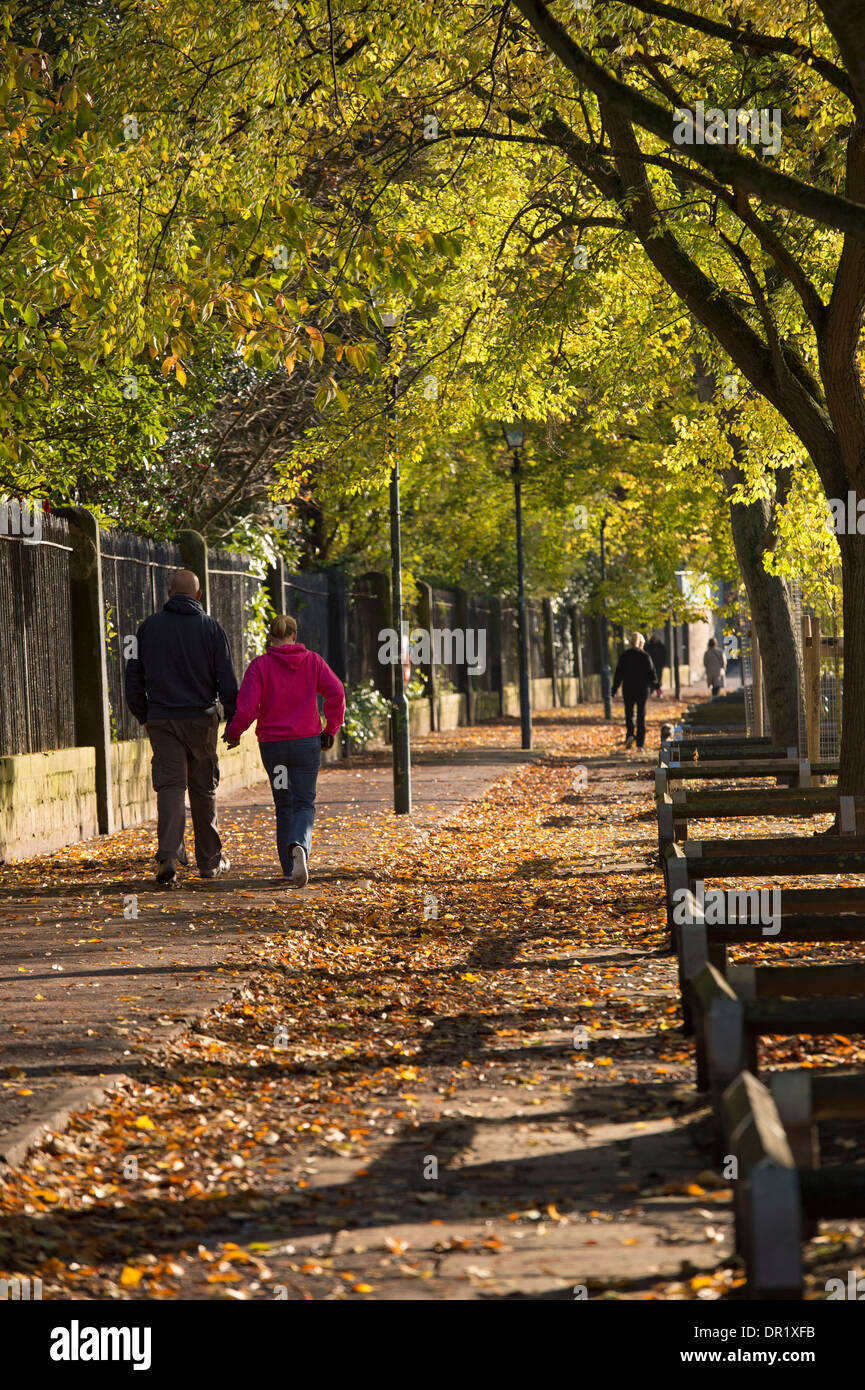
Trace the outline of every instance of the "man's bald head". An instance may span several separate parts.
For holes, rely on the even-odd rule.
[[[189,569],[180,569],[175,571],[172,577],[169,590],[169,597],[177,595],[191,597],[195,599],[200,599],[201,593],[198,576]]]

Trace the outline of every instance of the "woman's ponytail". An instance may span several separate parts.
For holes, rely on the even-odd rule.
[[[297,638],[298,626],[295,618],[289,615],[278,615],[271,620],[269,627],[269,639],[273,642],[284,642],[292,638]]]

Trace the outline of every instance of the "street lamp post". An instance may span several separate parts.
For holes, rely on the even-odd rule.
[[[517,427],[507,425],[504,429],[506,442],[513,455],[512,475],[514,483],[517,553],[518,587],[520,691],[521,743],[522,749],[529,750],[532,746],[532,731],[529,668],[528,626],[525,593],[521,493],[520,451],[524,443],[524,432]]]
[[[602,592],[601,636],[602,652],[602,696],[604,708],[604,719],[612,720],[611,669],[609,651],[609,637],[606,607],[606,595]],[[605,531],[609,513],[605,510],[602,517],[600,528],[600,580],[602,587],[605,581],[606,573]]]
[[[411,814],[411,776],[409,710],[405,686],[403,663],[403,601],[401,567],[401,531],[399,459],[396,444],[396,422],[397,376],[392,372],[389,387],[389,431],[392,450],[392,464],[390,482],[390,526],[392,593],[392,620],[398,636],[399,657],[393,672],[392,731],[394,810],[396,814]],[[390,352],[390,335],[396,323],[396,313],[384,312],[379,315],[386,334]]]

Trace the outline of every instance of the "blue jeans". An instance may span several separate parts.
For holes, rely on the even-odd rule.
[[[309,858],[315,812],[316,787],[321,755],[320,735],[311,737],[259,743],[262,761],[269,777],[276,810],[276,828],[278,853],[284,876],[292,873],[292,845],[301,845]]]

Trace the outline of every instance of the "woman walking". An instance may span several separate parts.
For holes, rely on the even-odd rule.
[[[315,810],[316,787],[322,748],[332,747],[345,716],[345,695],[343,685],[321,656],[297,642],[297,623],[293,617],[281,614],[270,622],[268,648],[264,655],[254,659],[245,672],[238,696],[236,713],[224,731],[224,742],[236,747],[242,734],[255,721],[262,760],[270,781],[276,812],[277,849],[284,876],[295,886],[306,886]],[[325,726],[322,731],[317,696],[322,694]]]
[[[712,637],[708,639],[708,644],[703,660],[707,681],[713,697],[717,696],[725,686],[726,656],[723,650],[718,647],[716,639]]]

